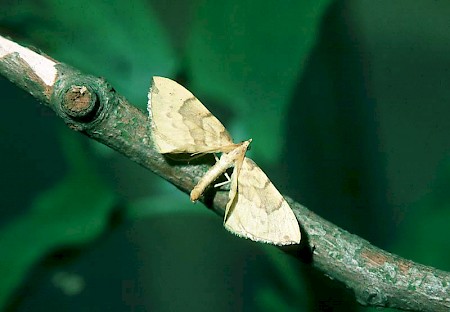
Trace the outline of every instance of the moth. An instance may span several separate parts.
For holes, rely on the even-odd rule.
[[[167,78],[153,76],[152,83],[148,96],[148,108],[152,129],[152,136],[157,149],[161,154],[174,153],[188,153],[192,154],[221,153],[221,157],[217,161],[198,182],[191,192],[190,197],[192,201],[196,201],[203,193],[207,187],[211,184],[229,168],[234,167],[230,180],[229,200],[227,204],[224,219],[225,228],[236,235],[257,241],[279,245],[299,244],[301,236],[299,227],[296,217],[288,204],[263,171],[250,159],[244,156],[252,139],[238,143],[233,142],[229,133],[222,124],[192,93],[176,82]]]

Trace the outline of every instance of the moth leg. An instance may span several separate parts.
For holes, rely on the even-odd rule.
[[[215,185],[213,186],[217,188],[227,184],[231,183],[231,180],[229,176],[227,175],[229,174],[224,174],[226,175],[228,180],[226,181],[215,184]]]
[[[191,158],[185,159],[180,159],[183,160],[188,161],[188,163],[191,161],[204,156],[207,154],[205,153],[193,153],[188,156]],[[176,159],[174,158],[173,158],[171,159]],[[167,153],[166,155],[168,155]]]
[[[224,176],[225,176],[227,180],[219,183],[214,184],[214,187],[217,188],[227,184],[231,183],[231,179],[227,172],[224,172]]]
[[[231,179],[227,172],[224,172],[224,176],[226,177],[227,181],[223,182],[223,184],[226,184],[231,182]]]
[[[231,179],[227,172],[224,173],[224,174],[227,179],[227,181],[221,182],[214,185],[214,187],[218,188],[219,187],[224,186],[222,185],[226,185],[230,183],[231,183]]]

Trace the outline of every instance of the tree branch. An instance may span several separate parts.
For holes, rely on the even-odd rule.
[[[111,147],[136,162],[174,184],[187,194],[208,168],[205,164],[190,165],[171,162],[156,151],[150,135],[151,129],[146,115],[131,105],[106,82],[99,78],[83,74],[68,66],[32,51],[0,36],[0,73],[23,89],[31,94],[39,101],[53,109],[57,115],[63,119],[69,127]],[[340,228],[318,216],[301,205],[288,199],[291,206],[299,221],[303,233],[301,245],[295,248],[281,248],[285,251],[295,255],[298,259],[320,270],[329,277],[340,281],[354,292],[357,301],[363,305],[425,311],[448,311],[450,307],[450,274],[446,272],[412,262],[372,246],[369,242]],[[228,199],[227,191],[219,191],[207,195],[204,203],[222,216]]]

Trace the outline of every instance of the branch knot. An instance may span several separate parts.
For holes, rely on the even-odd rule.
[[[72,69],[68,70],[64,65],[58,64],[58,76],[56,81],[54,87],[50,102],[52,107],[61,118],[63,118],[70,128],[79,131],[84,131],[94,127],[106,117],[114,104],[116,96],[112,87],[103,79],[80,73]]]

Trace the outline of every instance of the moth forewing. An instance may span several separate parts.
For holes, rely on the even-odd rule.
[[[148,97],[148,108],[152,129],[153,139],[158,149],[162,153],[202,153],[221,152],[223,147],[233,145],[231,137],[219,120],[189,91],[174,81],[163,77],[153,77],[151,86]]]
[[[230,211],[224,223],[227,229],[239,236],[245,237],[254,240],[278,245],[299,244],[301,237],[298,222],[291,208],[262,170],[249,158],[245,158],[240,169],[239,175],[233,182],[237,184],[236,187],[231,187],[237,191],[234,195],[230,189],[230,199],[226,209]]]

